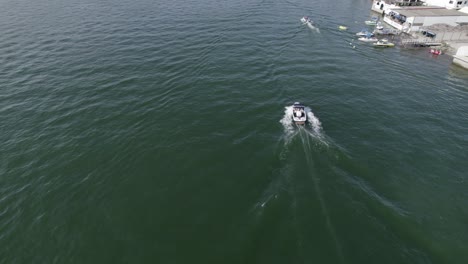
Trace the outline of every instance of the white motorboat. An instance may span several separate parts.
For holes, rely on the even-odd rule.
[[[397,35],[401,33],[401,31],[400,30],[387,28],[379,29],[376,28],[373,32],[374,34],[379,35]]]
[[[305,107],[301,104],[299,102],[295,102],[293,105],[293,111],[292,118],[296,125],[303,125],[306,123],[307,119],[307,114],[305,111]]]
[[[386,39],[382,39],[380,40],[375,43],[373,43],[374,47],[394,47],[395,45],[395,44],[390,42]]]
[[[375,21],[369,20],[364,22],[366,23],[364,24],[368,25],[373,26],[377,25],[377,22]]]
[[[378,40],[377,38],[373,37],[362,37],[357,39],[360,41],[367,42],[377,42]]]
[[[368,25],[372,26],[376,26],[378,22],[378,18],[376,17],[372,17],[371,20],[369,20],[365,21],[365,24]]]
[[[368,31],[365,29],[364,29],[359,32],[355,34],[358,36],[363,37],[367,36],[372,37],[375,35],[373,33]]]
[[[441,55],[442,53],[441,49],[435,49],[431,48],[429,52],[434,55]]]
[[[309,23],[313,23],[313,21],[307,16],[305,16],[301,18],[300,21],[304,24]]]
[[[320,32],[319,28],[317,28],[314,24],[314,23],[309,17],[305,16],[300,19],[300,21],[305,25],[306,25],[311,29],[317,31],[319,34]]]
[[[377,29],[375,30],[383,30],[384,28],[381,22],[379,22],[377,23],[375,28]]]

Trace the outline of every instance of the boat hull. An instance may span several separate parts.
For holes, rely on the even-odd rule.
[[[379,40],[375,38],[369,38],[363,37],[358,39],[359,41],[368,42],[376,42]]]
[[[377,41],[379,42],[373,43],[374,47],[380,47],[384,48],[389,47],[394,47],[395,45],[395,44],[388,41],[388,39],[380,39],[382,40]]]
[[[386,44],[382,45],[374,45],[374,47],[379,47],[384,48],[393,47],[396,45],[392,44]]]

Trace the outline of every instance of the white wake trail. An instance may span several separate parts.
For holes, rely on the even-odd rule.
[[[320,33],[320,32],[319,28],[316,27],[309,23],[307,23],[307,25],[310,29],[314,30],[318,33]]]

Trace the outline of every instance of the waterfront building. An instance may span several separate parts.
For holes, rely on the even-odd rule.
[[[453,27],[455,27],[468,24],[468,14],[460,12],[456,10],[447,9],[442,7],[426,6],[420,6],[418,7],[404,7],[393,8],[385,10],[384,18],[384,22],[399,30],[407,33],[414,32],[418,32],[425,28],[432,26],[432,25],[443,24]]]
[[[454,9],[458,10],[459,9],[468,8],[468,0],[374,0],[373,2],[372,9],[373,11],[381,13],[385,12],[385,10],[394,8],[412,6],[434,6],[441,7],[449,9]]]
[[[424,4],[425,3],[421,0],[395,0],[391,1],[387,0],[374,0],[372,6],[372,10],[381,14],[392,8],[396,8],[408,6],[420,6]]]
[[[468,6],[468,0],[425,0],[426,5],[434,6],[438,6],[450,9],[460,9],[466,6]]]

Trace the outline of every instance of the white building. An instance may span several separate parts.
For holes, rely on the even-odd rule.
[[[420,6],[424,4],[421,0],[391,0],[393,1],[387,0],[373,0],[372,8],[371,9],[376,12],[380,13],[385,12],[390,9],[395,8],[411,6]]]
[[[441,7],[436,7],[423,6],[419,7],[411,7],[390,9],[385,11],[384,22],[398,29],[408,33],[413,32],[417,32],[421,29],[427,27],[437,24],[445,24],[454,27],[468,23],[468,14],[453,10],[448,9]]]
[[[458,9],[468,6],[468,0],[425,0],[426,4],[432,6],[438,6],[450,9]]]
[[[459,48],[455,56],[454,57],[453,63],[454,63],[468,69],[468,46],[463,46]]]
[[[464,7],[459,10],[460,12],[467,13],[468,15],[468,6],[467,6],[465,7]]]
[[[423,5],[428,6],[434,6],[443,7],[449,9],[460,9],[468,7],[468,0],[373,0],[372,10],[381,13],[387,9],[392,8],[412,6],[419,6]]]

